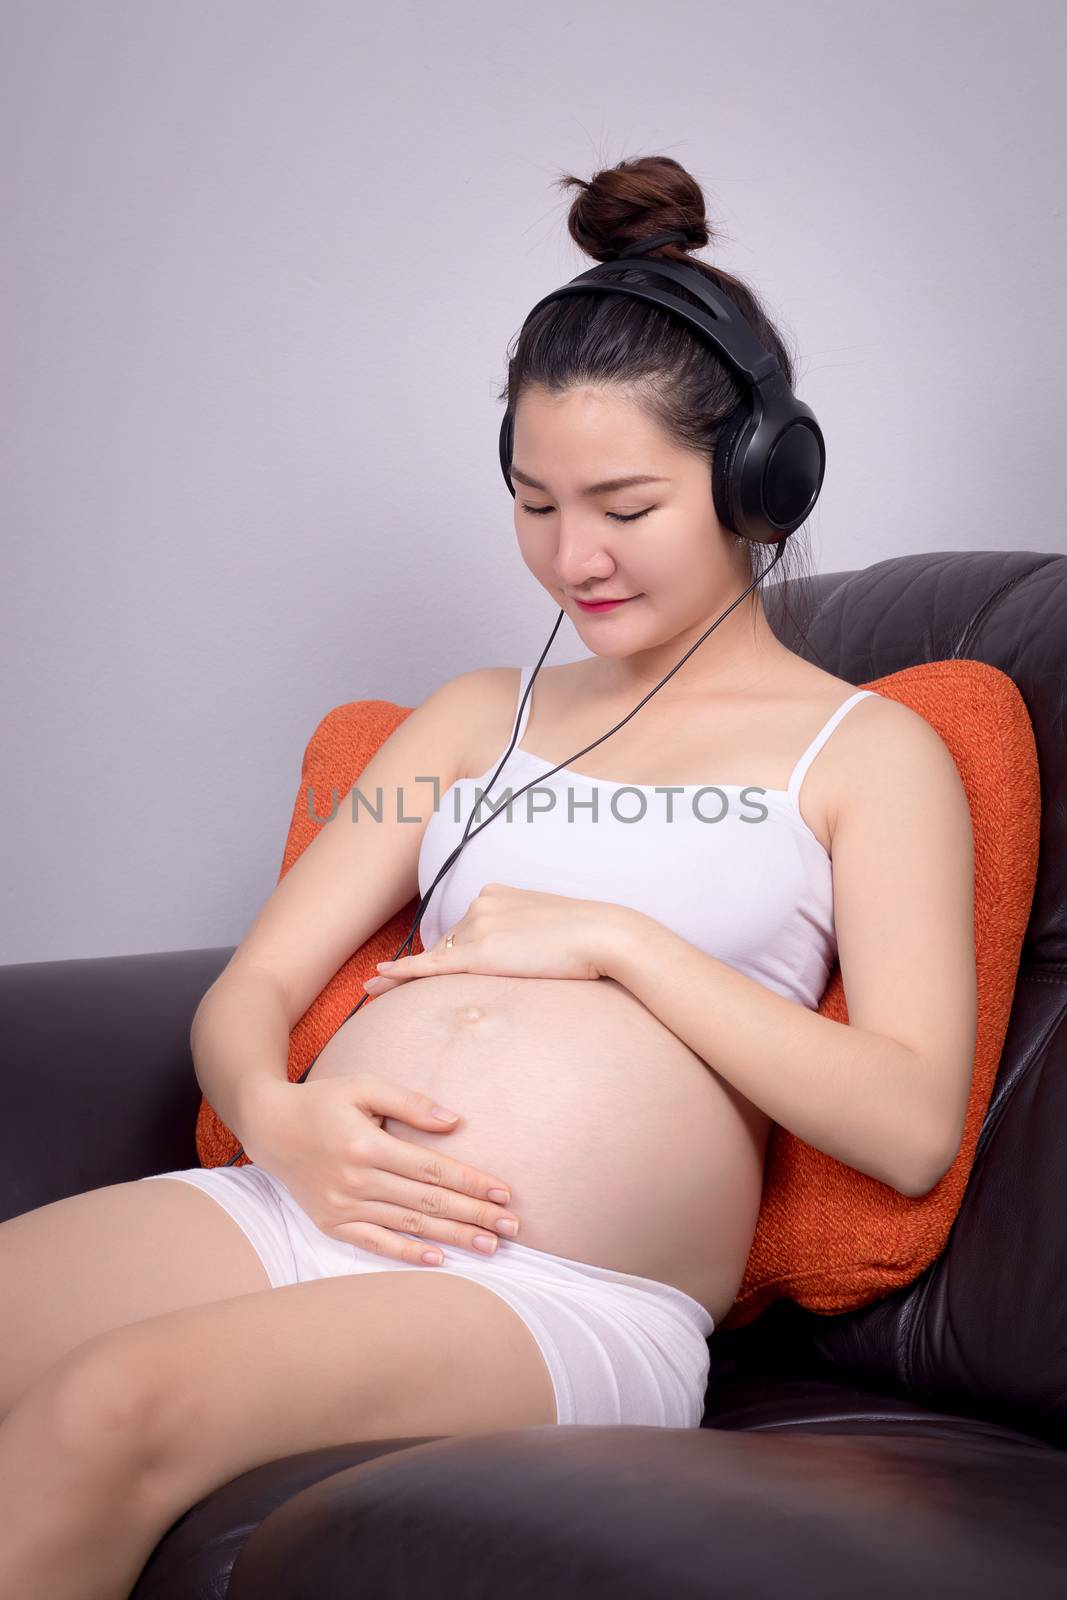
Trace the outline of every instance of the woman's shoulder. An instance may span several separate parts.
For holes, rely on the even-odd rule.
[[[819,682],[812,681],[811,692],[818,695],[828,714],[858,695],[862,695],[843,720],[841,726],[849,725],[852,737],[849,741],[871,755],[880,749],[883,740],[890,740],[889,748],[905,757],[909,751],[931,747],[932,742],[941,743],[940,737],[923,716],[905,703],[874,689],[819,671]],[[846,743],[844,736],[838,743]]]
[[[786,674],[775,687],[784,700],[794,702],[800,715],[806,715],[811,719],[828,718],[856,697],[860,696],[839,724],[840,737],[835,733],[835,744],[840,748],[847,743],[867,750],[875,748],[882,737],[893,736],[898,729],[901,740],[907,740],[909,728],[915,737],[922,737],[919,727],[929,729],[929,724],[908,706],[863,685],[845,679],[804,661],[800,668]]]
[[[833,832],[849,810],[871,813],[892,802],[892,794],[905,786],[932,799],[940,795],[950,804],[957,804],[964,789],[954,758],[936,729],[917,710],[876,690],[860,699],[843,718],[834,731],[832,760],[824,768],[828,783],[827,808]],[[862,686],[836,681],[837,704],[843,703]]]

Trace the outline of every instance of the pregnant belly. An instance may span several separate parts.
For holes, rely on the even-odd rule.
[[[521,1221],[518,1243],[550,1253],[675,1285],[704,1305],[718,1325],[733,1302],[747,1261],[760,1204],[768,1118],[724,1081],[625,988],[609,978],[592,981],[508,978],[477,974],[440,974],[409,981],[365,1004],[336,1033],[317,1058],[308,1079],[372,1071],[420,1091],[461,1114],[454,1131],[438,1135],[386,1117],[384,1131],[409,1142],[440,1150],[505,1180],[513,1190],[510,1207]]]

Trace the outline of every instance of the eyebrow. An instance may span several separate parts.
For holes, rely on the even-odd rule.
[[[580,491],[581,496],[590,497],[637,485],[670,482],[666,478],[643,475],[631,475],[594,484]],[[547,487],[519,469],[511,467],[511,477],[529,487],[549,493]]]

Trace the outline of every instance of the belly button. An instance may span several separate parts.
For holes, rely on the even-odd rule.
[[[467,1007],[465,1011],[465,1019],[471,1021],[476,1021],[483,1015],[482,1011],[477,1007],[472,1005]]]

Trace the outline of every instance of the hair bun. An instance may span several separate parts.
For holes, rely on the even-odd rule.
[[[703,192],[697,182],[679,163],[667,156],[643,156],[597,172],[589,182],[568,174],[557,181],[560,188],[574,187],[579,190],[568,213],[568,230],[580,248],[599,262],[615,258],[623,248],[666,231],[683,232],[686,241],[659,245],[654,250],[681,256],[710,242]]]

